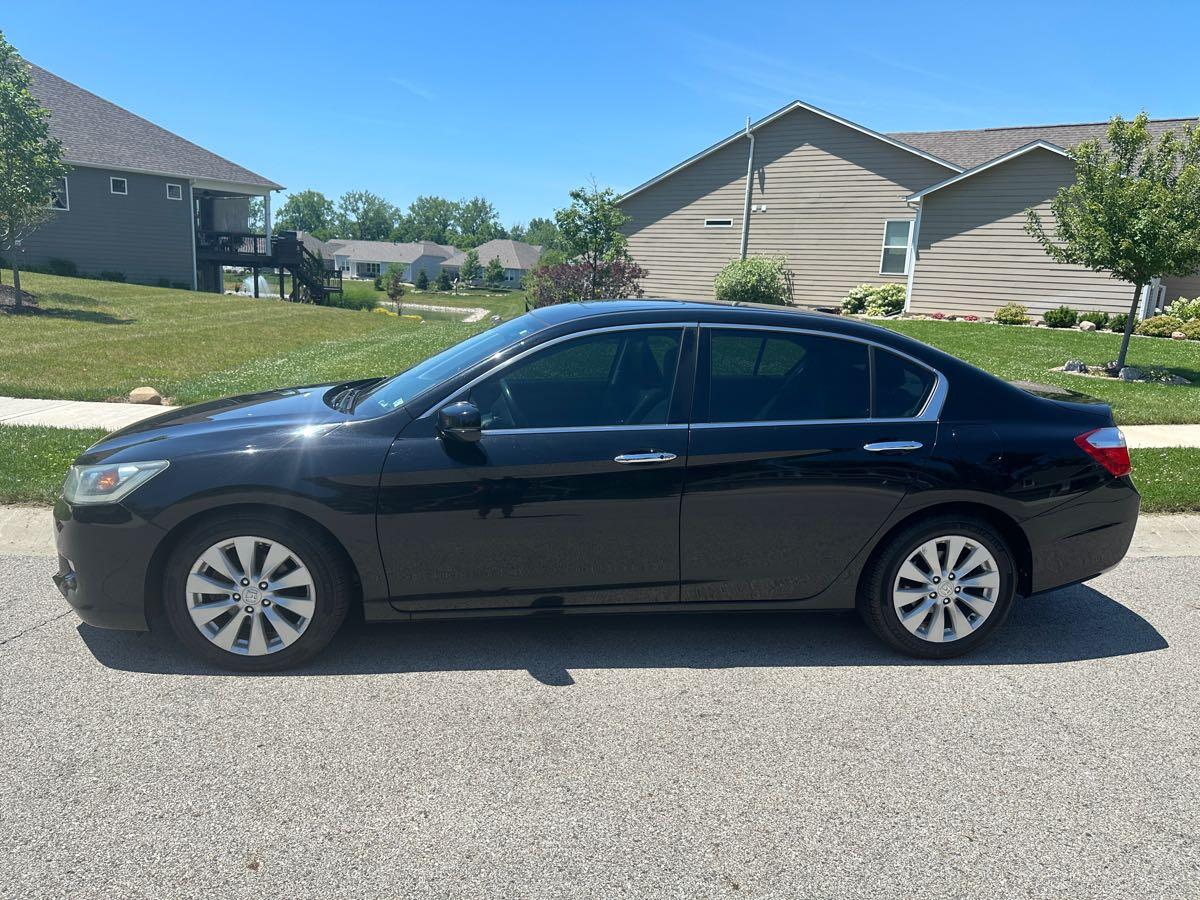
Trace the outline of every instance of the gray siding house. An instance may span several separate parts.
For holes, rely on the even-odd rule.
[[[484,243],[476,248],[481,268],[485,268],[492,259],[499,259],[505,273],[505,286],[515,288],[520,287],[525,274],[536,266],[544,250],[541,246],[508,239],[496,239]],[[466,257],[466,251],[458,251],[442,263],[442,269],[448,272],[452,277],[456,277]]]
[[[392,265],[403,266],[402,280],[412,282],[422,270],[430,280],[436,279],[444,261],[458,252],[454,247],[426,241],[404,243],[400,242],[349,240],[335,240],[327,242],[332,253],[335,267],[348,277],[359,279],[372,279],[381,275]]]
[[[24,240],[19,250],[22,265],[44,266],[53,259],[69,260],[82,273],[120,272],[128,281],[220,290],[221,251],[248,249],[239,245],[247,236],[250,197],[264,197],[266,214],[266,247],[270,247],[270,193],[281,186],[150,122],[35,65],[31,65],[31,92],[50,113],[51,133],[62,142],[70,172],[50,202],[55,212],[49,221]]]
[[[643,286],[648,296],[711,298],[714,276],[745,249],[749,255],[784,256],[793,275],[795,301],[808,305],[834,305],[858,283],[901,283],[907,285],[909,311],[985,315],[1006,302],[1021,302],[1037,313],[1064,304],[1083,310],[1126,311],[1132,298],[1132,286],[1081,268],[1055,264],[1023,230],[1025,210],[1034,206],[1049,220],[1048,201],[1075,176],[1065,149],[1089,138],[1103,139],[1107,123],[943,132],[883,134],[798,100],[624,194],[618,201],[631,219],[626,228],[631,256],[649,272]],[[1200,278],[1171,280],[1147,290],[1144,300],[1147,311],[1182,294],[1200,295]],[[1191,120],[1157,120],[1150,125],[1156,134]]]

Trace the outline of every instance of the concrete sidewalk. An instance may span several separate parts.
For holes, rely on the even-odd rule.
[[[1128,446],[1133,449],[1179,447],[1200,447],[1200,425],[1142,425],[1140,426],[1122,426]]]
[[[172,408],[157,405],[59,400],[27,399],[0,397],[0,425],[37,425],[79,429],[98,428],[113,431],[152,417]]]
[[[1148,514],[1140,517],[1128,555],[1132,557],[1200,557],[1200,514]],[[52,517],[48,507],[0,506],[0,555],[56,555]]]

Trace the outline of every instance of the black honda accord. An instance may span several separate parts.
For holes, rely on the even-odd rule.
[[[393,377],[263,392],[174,410],[105,438],[72,465],[55,510],[59,564],[55,582],[85,623],[141,631],[164,621],[191,652],[229,669],[264,670],[300,664],[324,649],[355,603],[369,621],[521,615],[856,608],[878,637],[907,654],[940,659],[972,650],[1000,629],[1017,595],[1031,595],[1092,577],[1119,563],[1131,540],[1139,505],[1124,440],[1107,407],[1075,394],[1006,383],[947,354],[885,329],[842,318],[784,308],[673,301],[622,301],[563,305],[539,310],[488,329]]]

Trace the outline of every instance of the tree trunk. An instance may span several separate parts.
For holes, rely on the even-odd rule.
[[[12,261],[14,293],[14,304],[16,309],[22,309],[22,295],[20,283],[19,265],[15,257]]]
[[[1136,318],[1141,295],[1144,285],[1135,285],[1135,291],[1126,323],[1117,362],[1117,374],[1125,365],[1126,359],[1131,336]]]

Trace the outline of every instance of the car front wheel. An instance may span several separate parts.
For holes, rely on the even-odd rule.
[[[914,524],[893,537],[869,565],[858,607],[865,621],[885,642],[909,655],[926,658],[948,658],[968,652],[992,637],[1008,616],[1015,595],[1015,566],[1007,543],[987,522],[963,517],[938,517]]]
[[[297,666],[311,659],[328,644],[346,617],[351,592],[345,564],[308,529],[259,517],[237,516],[203,526],[187,535],[174,550],[167,566],[164,588],[165,614],[180,642],[195,655],[216,666],[243,671],[265,671]]]

